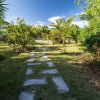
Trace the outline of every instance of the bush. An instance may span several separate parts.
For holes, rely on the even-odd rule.
[[[28,46],[30,45],[26,46],[26,50],[34,50],[36,48],[32,45]]]
[[[93,35],[89,37],[85,40],[84,46],[85,45],[87,47],[87,51],[88,51],[92,53],[97,53],[97,51],[100,46],[100,37],[97,36],[99,35]]]

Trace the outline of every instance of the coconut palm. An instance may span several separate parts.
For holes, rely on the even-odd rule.
[[[4,19],[5,15],[5,11],[8,9],[4,6],[7,4],[3,3],[7,0],[0,0],[0,19]]]
[[[62,30],[65,24],[65,19],[63,18],[59,18],[61,19],[57,19],[53,24],[52,22],[50,26],[53,28],[51,29],[55,31],[51,31],[51,34],[53,32],[55,34],[56,38],[55,37],[56,40],[55,41],[60,43],[61,42],[62,42],[61,38]]]
[[[68,36],[68,32],[71,24],[75,17],[72,17],[67,20],[67,21],[63,18],[56,20],[55,23],[51,23],[51,25],[54,31],[55,30],[57,30],[53,33],[57,32],[56,35],[56,36],[59,42],[63,42],[63,47],[65,45],[65,41]],[[58,36],[59,37],[57,37],[57,36]]]
[[[61,37],[62,37],[63,42],[63,46],[65,46],[65,42],[66,38],[70,37],[69,36],[69,33],[71,24],[75,18],[75,17],[76,16],[72,17],[67,20],[66,21],[64,27],[62,28],[62,32],[63,32]]]

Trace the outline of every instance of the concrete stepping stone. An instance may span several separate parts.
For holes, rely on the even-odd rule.
[[[36,63],[29,63],[26,65],[30,66],[35,65],[40,65],[42,63],[40,62]]]
[[[19,98],[18,100],[36,100],[34,99],[35,93],[35,91],[30,92],[26,92],[24,91],[20,93]]]
[[[56,69],[48,69],[50,70],[45,70],[40,73],[44,74],[57,74],[58,72],[58,70]]]
[[[45,57],[45,59],[49,57],[47,56],[43,56],[44,59]]]
[[[32,75],[33,73],[33,71],[31,67],[29,68],[27,68],[26,75]]]
[[[47,47],[43,47],[42,50],[45,50],[43,49],[47,50]]]
[[[34,60],[36,59],[32,58],[28,60],[26,61],[28,62],[34,62]]]
[[[35,52],[35,50],[33,50],[29,53],[32,54],[36,53]]]
[[[53,81],[56,86],[59,93],[64,93],[69,92],[69,89],[67,85],[64,81],[62,77],[58,76],[56,76],[52,78]]]
[[[54,62],[47,62],[48,66],[51,67],[55,67],[53,63]]]
[[[37,58],[41,56],[39,55],[36,55],[32,56],[28,56],[31,58]]]
[[[47,52],[42,52],[40,53],[45,54]]]
[[[43,85],[47,84],[47,82],[45,78],[41,78],[43,79],[29,79],[25,81],[23,86],[24,86],[37,85]]]
[[[41,59],[40,61],[43,62],[52,60],[50,59]]]
[[[40,55],[37,55],[33,57],[38,58],[42,56]]]
[[[35,52],[30,52],[30,54],[35,54]]]
[[[32,52],[35,52],[37,50],[32,50]]]
[[[34,54],[29,54],[29,57],[34,57],[36,55]]]
[[[43,48],[41,49],[45,52],[47,49],[48,48]]]

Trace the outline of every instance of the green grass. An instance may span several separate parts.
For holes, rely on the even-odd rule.
[[[50,45],[46,44],[45,47],[48,47],[47,55],[49,55],[49,57],[54,63],[59,72],[60,73],[54,76],[59,76],[59,75],[63,77],[65,82],[67,83],[70,89],[70,91],[69,93],[61,94],[58,93],[55,86],[50,78],[55,75],[46,75],[40,74],[41,71],[49,68],[47,64],[45,62],[41,65],[35,66],[32,67],[34,71],[34,74],[31,76],[26,76],[25,74],[27,66],[27,62],[26,62],[28,55],[28,53],[17,54],[13,53],[12,49],[10,47],[6,46],[0,47],[0,52],[6,55],[7,57],[5,60],[0,62],[0,100],[17,100],[19,95],[21,91],[26,90],[36,90],[36,93],[35,100],[73,100],[73,98],[76,98],[76,100],[99,100],[100,98],[100,93],[99,86],[94,86],[96,85],[90,82],[91,81],[92,81],[91,77],[88,73],[87,71],[82,70],[82,68],[80,65],[76,65],[74,59],[80,56],[84,53],[81,46],[77,46],[74,44],[67,45],[65,53],[63,48],[62,45],[55,45],[55,47],[53,47],[49,44]],[[44,86],[40,86],[22,87],[22,86],[25,80],[25,79],[32,78],[44,78],[42,77],[46,77],[49,84],[48,84]],[[43,51],[40,49],[44,46],[37,44],[36,43],[35,47],[37,51]],[[38,59],[35,61],[37,62],[40,60]]]
[[[0,51],[1,53],[6,55],[7,57],[5,60],[0,62],[0,100],[16,100],[18,95],[21,90],[23,82],[25,78],[24,74],[26,70],[26,61],[25,63],[27,55],[23,54],[25,55],[19,54],[21,55],[15,54],[14,54],[13,50],[9,47],[7,46],[3,47],[5,46],[1,47],[0,46]]]

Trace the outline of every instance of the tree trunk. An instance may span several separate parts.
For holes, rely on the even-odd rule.
[[[54,47],[54,40],[52,43]]]
[[[63,41],[64,53],[66,51],[66,47],[65,40],[63,40]]]
[[[65,46],[65,40],[63,40],[63,46]]]
[[[16,44],[14,44],[14,52],[16,52]]]
[[[75,40],[76,44],[76,46],[78,42],[77,39]]]

